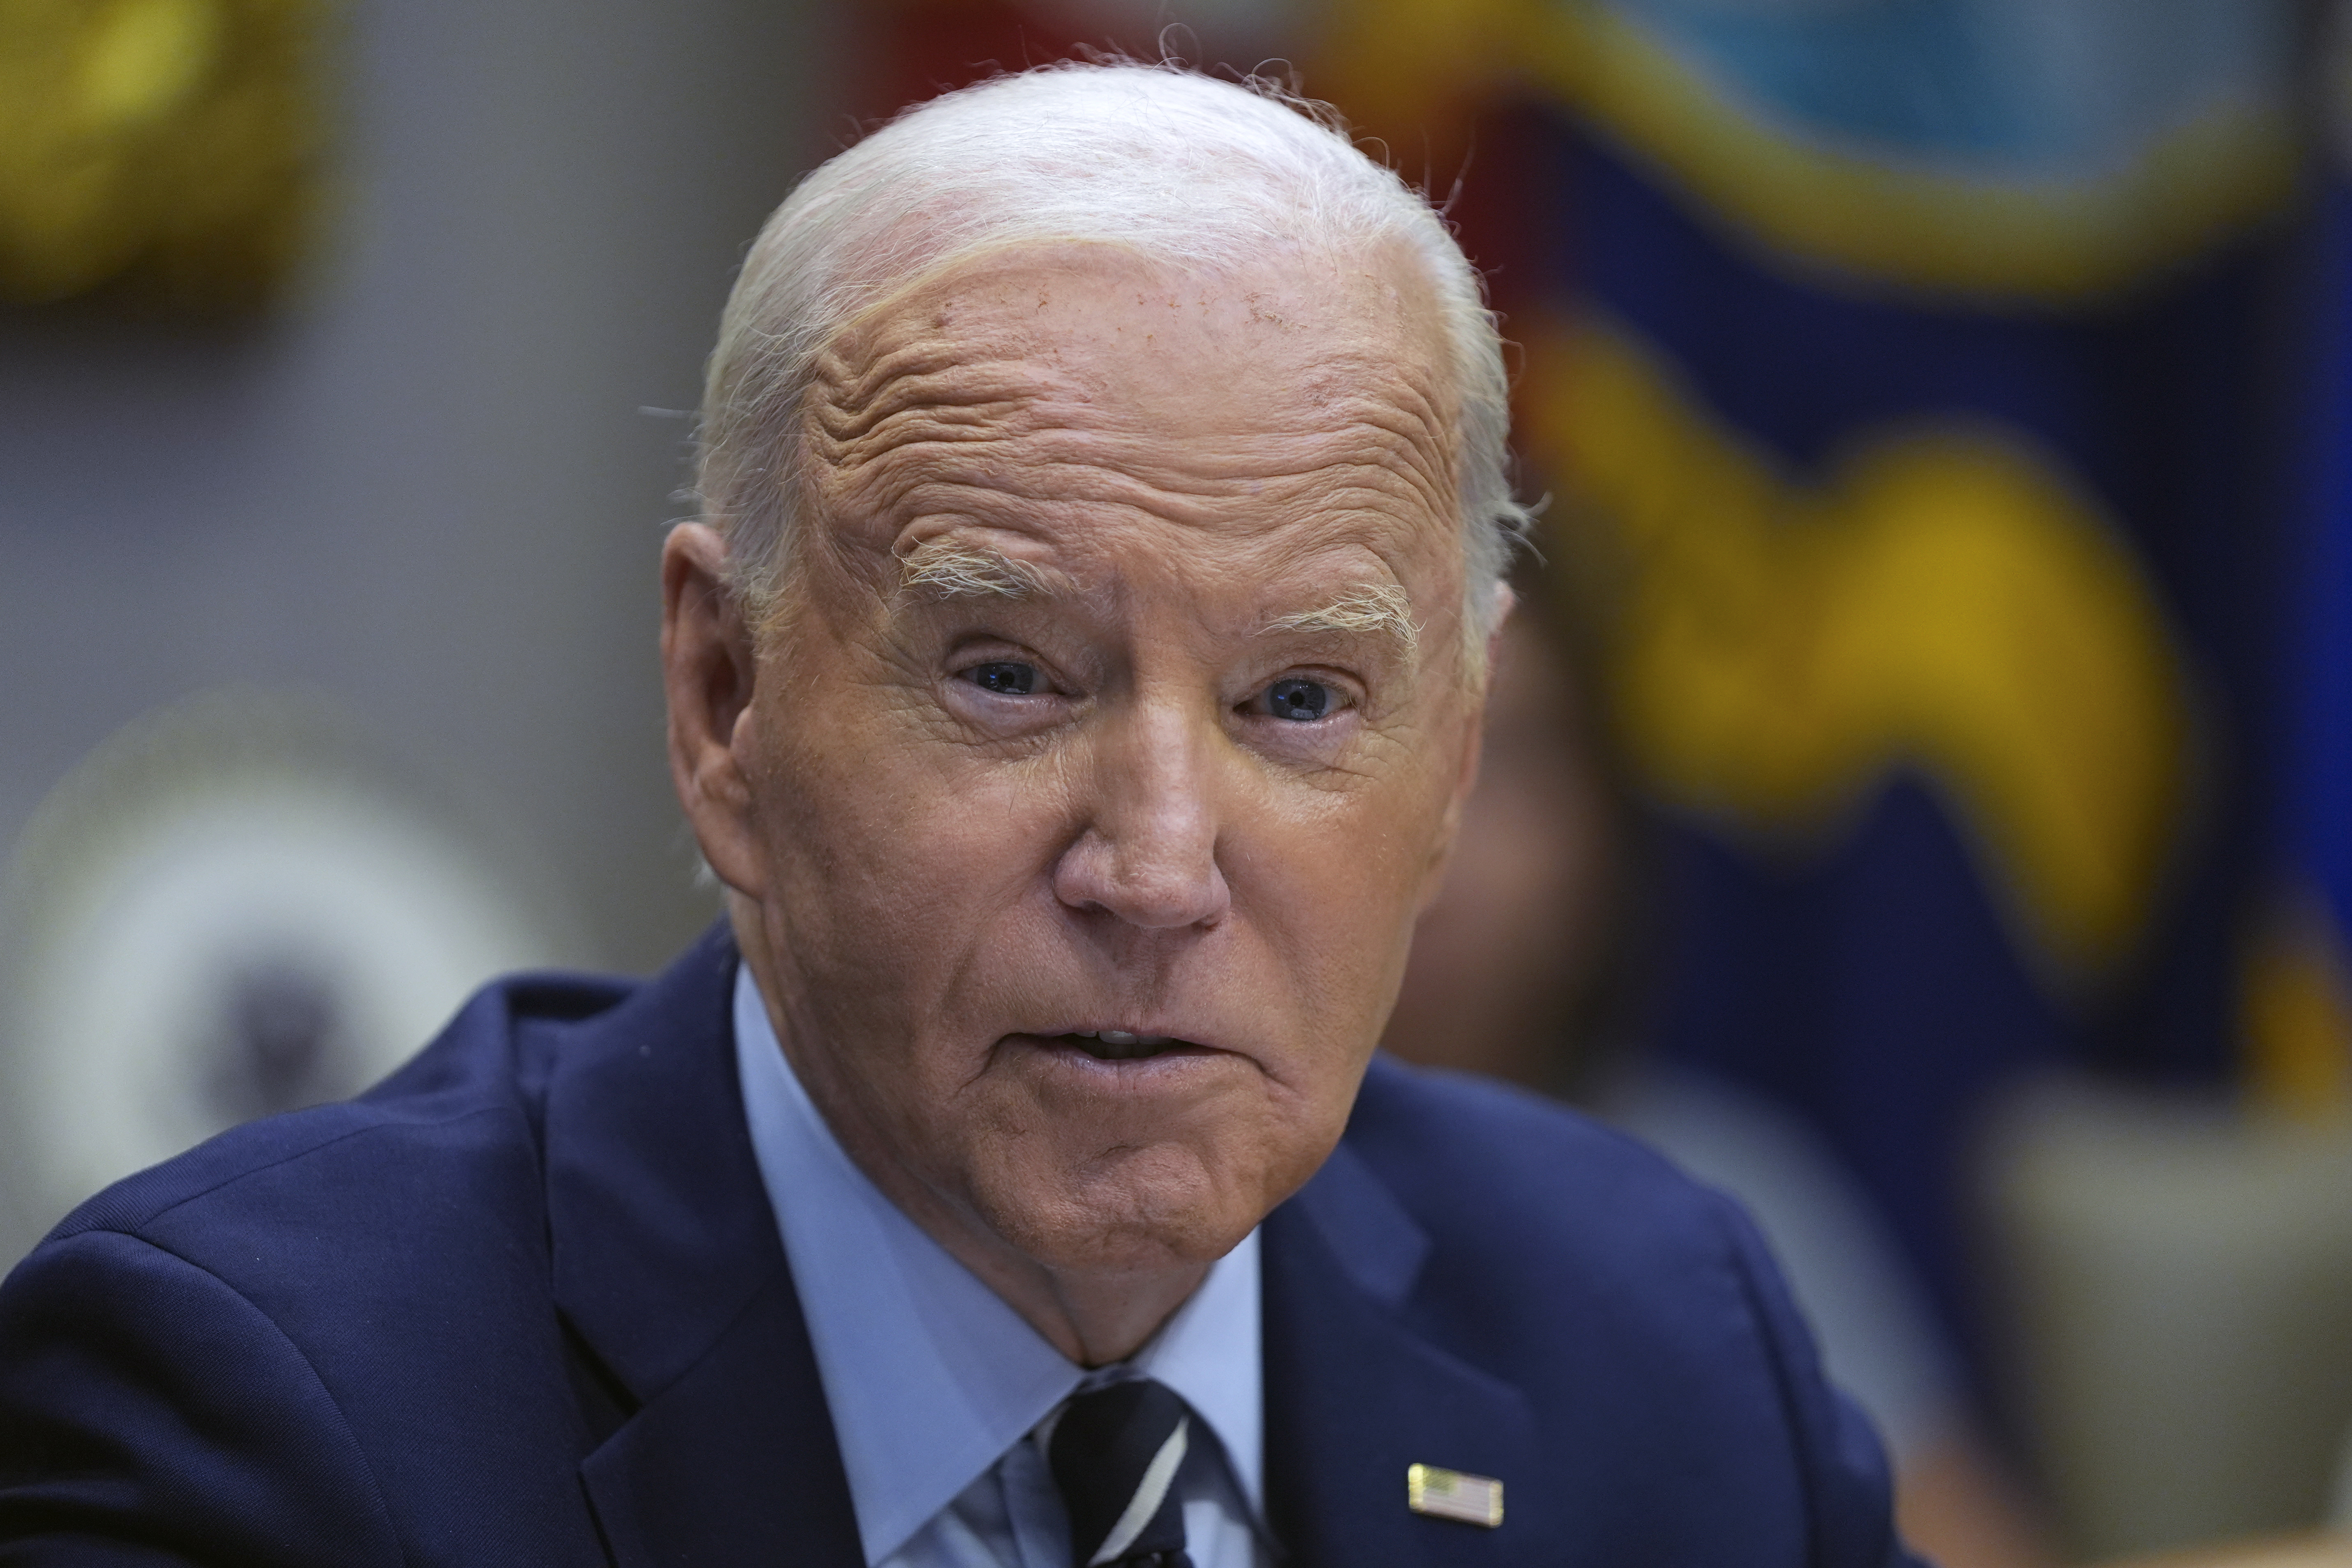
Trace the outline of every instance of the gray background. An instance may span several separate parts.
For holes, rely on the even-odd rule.
[[[688,409],[732,269],[762,216],[849,129],[828,93],[832,8],[806,0],[407,0],[342,6],[333,32],[337,187],[314,276],[278,321],[230,330],[125,322],[57,311],[0,314],[0,847],[15,843],[37,804],[89,750],[142,711],[224,684],[304,689],[325,700],[407,766],[445,783],[563,899],[576,930],[566,962],[641,971],[654,968],[712,916],[666,777],[656,659],[656,547],[683,472],[688,422],[638,412]],[[30,1243],[0,1216],[0,1260]]]
[[[315,278],[282,319],[264,328],[204,331],[33,312],[0,317],[0,845],[12,843],[39,799],[91,747],[133,715],[200,688],[235,682],[312,688],[400,754],[460,785],[571,892],[585,936],[578,962],[650,968],[708,918],[661,761],[654,566],[661,523],[674,512],[687,422],[638,411],[690,408],[716,315],[742,247],[795,176],[838,131],[822,89],[826,8],[801,0],[373,1],[343,9],[335,37],[341,111],[336,205]]]

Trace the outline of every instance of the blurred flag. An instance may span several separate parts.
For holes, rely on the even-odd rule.
[[[2304,476],[2308,507],[2286,543],[2281,598],[2286,609],[2281,698],[2286,740],[2278,797],[2280,877],[2267,918],[2257,930],[2244,973],[2243,1026],[2252,1086],[2262,1102],[2305,1118],[2352,1116],[2352,6],[2338,5],[2331,68],[2323,86],[2331,140],[2317,222],[2310,344],[2310,416],[2304,426],[2309,461]]]
[[[1411,172],[1421,146],[1468,152],[1465,231],[1524,348],[1521,432],[1555,489],[1552,576],[1594,622],[1604,695],[1633,782],[1654,808],[1665,903],[1654,1043],[1777,1098],[1806,1115],[1877,1194],[1953,1324],[1969,1337],[1961,1194],[1971,1129],[1995,1086],[2033,1064],[2070,1062],[2211,1082],[2231,1070],[2239,933],[2259,839],[2272,590],[2264,323],[2298,175],[2292,107],[2298,6],[2267,0],[1334,0],[1308,83],[1381,130]],[[1498,161],[1514,189],[1477,188]]]

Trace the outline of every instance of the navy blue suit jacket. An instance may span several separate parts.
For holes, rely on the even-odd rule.
[[[415,1062],[362,1099],[246,1126],[107,1192],[68,1219],[0,1287],[0,1563],[857,1565],[862,1558],[821,1386],[740,1106],[729,1014],[734,948],[716,931],[651,984],[521,976],[488,988]],[[1865,1425],[1822,1384],[1809,1341],[1753,1231],[1736,1208],[1631,1142],[1526,1096],[1376,1062],[1339,1152],[1263,1228],[1269,1521],[1294,1563],[1873,1568],[1896,1562],[1882,1457]],[[1418,1461],[1502,1478],[1507,1517],[1493,1531],[1409,1513],[1404,1471]]]

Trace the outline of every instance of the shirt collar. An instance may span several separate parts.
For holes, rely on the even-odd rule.
[[[739,966],[732,1005],[739,1073],[751,1139],[789,1259],[848,1481],[867,1563],[882,1563],[1093,1374],[1061,1355],[1005,1302],[897,1208],[850,1160],[790,1068],[748,966]],[[1255,1230],[1209,1271],[1206,1279],[1129,1364],[1174,1389],[1215,1432],[1251,1511],[1262,1518],[1263,1437],[1258,1233]]]

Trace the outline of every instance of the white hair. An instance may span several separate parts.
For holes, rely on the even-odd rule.
[[[799,412],[820,353],[867,304],[973,254],[1021,243],[1111,241],[1168,264],[1215,272],[1242,268],[1280,246],[1347,258],[1401,245],[1424,267],[1438,300],[1458,405],[1456,464],[1465,570],[1465,623],[1475,660],[1504,602],[1497,587],[1528,521],[1507,479],[1508,389],[1496,328],[1477,277],[1439,214],[1397,175],[1357,150],[1332,112],[1261,79],[1237,85],[1166,65],[1066,63],[997,78],[917,106],[805,177],[753,242],[728,304],[708,371],[698,435],[697,486],[704,516],[728,541],[731,587],[764,615],[784,577],[801,490]]]

